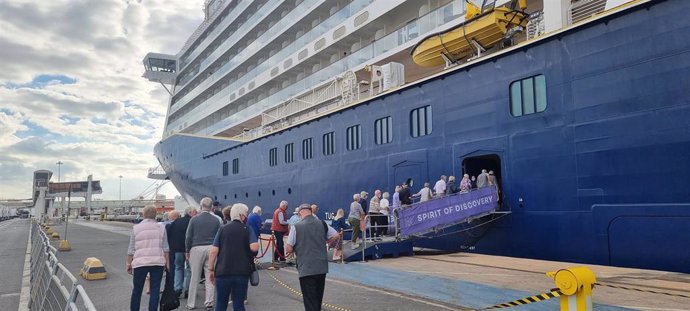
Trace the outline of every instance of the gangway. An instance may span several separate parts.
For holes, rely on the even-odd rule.
[[[498,191],[496,187],[486,187],[442,197],[400,208],[394,210],[390,230],[393,229],[394,235],[377,238],[372,238],[369,232],[372,228],[368,226],[364,233],[363,243],[357,249],[351,249],[351,244],[346,243],[343,248],[344,261],[358,261],[388,257],[397,257],[403,255],[409,256],[413,255],[413,249],[415,242],[421,239],[432,239],[439,236],[471,229],[486,224],[495,218],[464,229],[460,227],[466,224],[470,224],[474,221],[484,219],[488,216],[506,216],[510,211],[500,209]],[[451,229],[458,227],[457,232]]]

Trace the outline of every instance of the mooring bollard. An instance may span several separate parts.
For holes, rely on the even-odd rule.
[[[547,273],[548,276],[554,279],[555,284],[560,290],[562,294],[560,298],[561,311],[592,311],[592,291],[593,287],[596,282],[595,274],[588,267],[573,267],[571,268],[563,269],[556,271]]]

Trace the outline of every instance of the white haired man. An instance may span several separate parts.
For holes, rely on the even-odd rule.
[[[245,310],[243,302],[247,296],[249,276],[252,272],[253,261],[259,249],[258,239],[254,231],[245,224],[247,220],[248,208],[245,204],[237,203],[230,210],[230,221],[220,229],[214,240],[213,245],[210,250],[208,276],[210,282],[216,285],[217,290],[216,305],[216,310],[221,311],[227,310],[228,300],[232,294],[233,310],[238,311]]]
[[[445,175],[441,175],[439,180],[436,182],[433,191],[434,189],[434,194],[437,196],[441,196],[445,194],[446,190],[446,185],[447,187],[446,181],[446,177]]]
[[[273,216],[271,228],[275,235],[277,252],[273,253],[274,261],[286,261],[286,258],[284,248],[284,236],[288,231],[288,219],[286,211],[288,207],[288,201],[281,201],[278,208],[274,211]]]
[[[196,304],[197,288],[201,277],[202,271],[208,272],[208,255],[216,234],[221,226],[222,220],[217,216],[212,213],[212,206],[213,202],[211,198],[205,197],[200,201],[201,211],[198,215],[192,218],[187,229],[185,245],[186,252],[191,268],[191,274],[188,300],[187,305],[187,309],[194,309]],[[205,296],[204,305],[207,310],[211,310],[215,301],[214,296],[215,291],[214,286],[211,282],[205,282]]]
[[[357,243],[357,239],[359,234],[361,230],[360,224],[360,220],[363,216],[365,214],[360,203],[359,203],[361,198],[359,193],[358,195],[357,193],[353,195],[353,202],[351,203],[348,218],[350,225],[353,229],[351,241],[351,246],[353,250],[359,247]]]
[[[332,241],[337,239],[339,235],[337,231],[318,218],[312,216],[312,210],[309,204],[302,204],[299,208],[299,214],[301,219],[289,233],[286,250],[288,255],[295,252],[297,256],[297,267],[305,311],[316,311],[321,309],[325,284],[325,279],[328,272],[328,254],[324,246],[328,241]]]

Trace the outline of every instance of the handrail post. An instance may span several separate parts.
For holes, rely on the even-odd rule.
[[[344,263],[344,242],[344,230],[342,227],[340,230],[340,262],[341,264]]]
[[[366,224],[367,226],[367,220],[369,217],[369,215],[365,215],[363,222],[364,222],[364,230],[362,230],[362,238],[363,242],[362,251],[362,262],[365,262],[365,258],[366,240],[366,233],[367,229]],[[361,228],[361,225],[360,226]]]
[[[271,267],[268,267],[267,270],[279,270],[279,268],[275,266],[275,261],[277,249],[277,245],[275,242],[275,231],[272,230],[271,233],[271,240],[270,238],[267,247],[270,247],[271,242],[272,243],[274,244],[273,251],[271,259]]]

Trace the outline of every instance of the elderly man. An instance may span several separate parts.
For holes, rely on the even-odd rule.
[[[445,175],[441,175],[439,180],[435,183],[434,188],[434,195],[439,196],[441,196],[445,194],[446,190],[446,185],[447,187],[446,181],[446,177]]]
[[[278,208],[274,211],[273,216],[272,222],[271,229],[274,233],[276,241],[277,252],[273,253],[274,261],[286,261],[285,257],[284,244],[284,236],[288,231],[288,219],[286,211],[288,207],[288,201],[281,201]]]
[[[208,255],[216,234],[222,224],[222,220],[217,216],[212,213],[212,198],[205,197],[200,201],[201,211],[197,216],[191,219],[186,232],[186,236],[185,247],[191,268],[191,276],[187,306],[188,309],[194,309],[196,303],[197,289],[202,272],[208,270]],[[205,282],[205,298],[204,305],[207,310],[213,310],[215,286],[210,282]]]
[[[319,209],[317,204],[313,204],[310,206],[312,213],[313,217],[317,217],[315,218],[319,219],[318,215],[318,211]]]
[[[310,205],[306,204],[302,204],[299,208],[299,212],[301,219],[289,233],[286,250],[288,254],[295,252],[297,256],[297,267],[304,306],[306,311],[321,310],[326,276],[328,272],[328,257],[325,245],[327,241],[335,240],[339,235],[337,231],[318,218],[312,216],[312,211]]]

